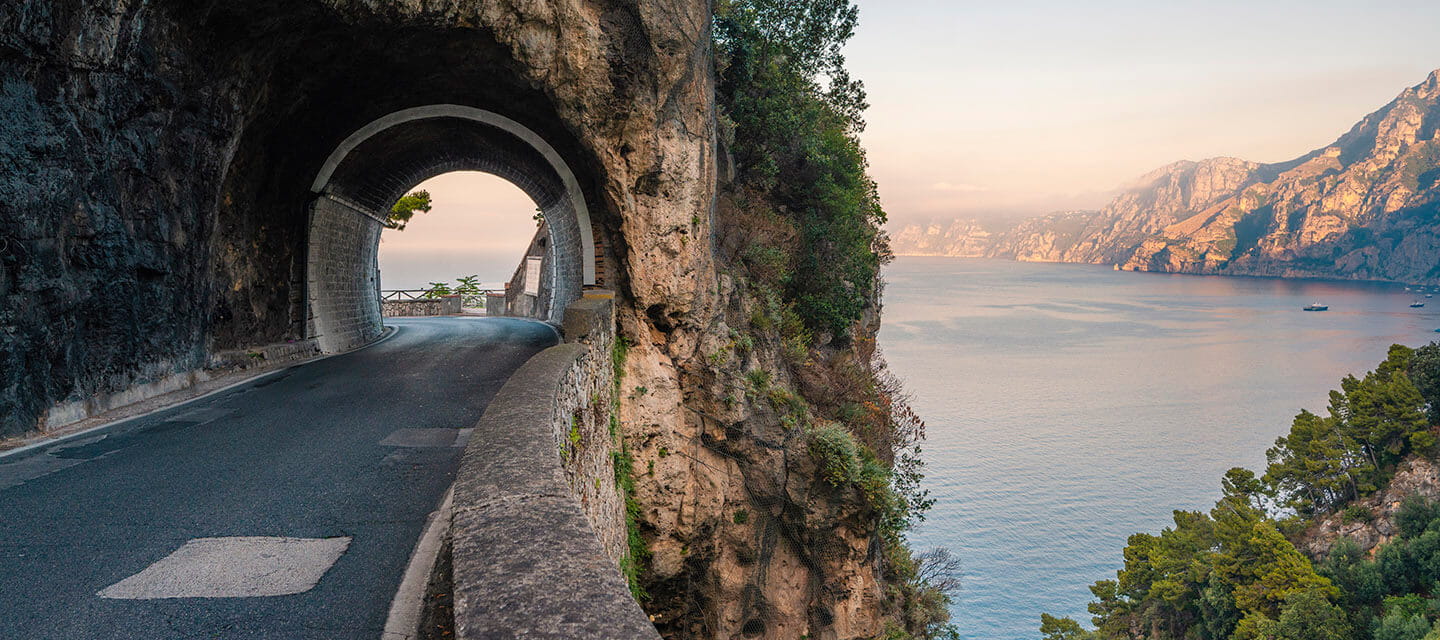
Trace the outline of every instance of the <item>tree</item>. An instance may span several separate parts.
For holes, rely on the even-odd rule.
[[[423,296],[425,298],[436,298],[451,295],[452,291],[448,283],[442,282],[430,282]]]
[[[1058,618],[1042,612],[1040,630],[1043,640],[1091,640],[1097,637],[1094,633],[1084,630],[1079,623],[1070,618]]]
[[[1277,614],[1281,604],[1296,593],[1315,591],[1329,597],[1339,595],[1328,579],[1318,575],[1309,561],[1266,519],[1254,524],[1249,536],[1241,540],[1222,541],[1222,550],[1216,560],[1216,571],[1233,589],[1236,607],[1243,612],[1260,612],[1272,617]]]
[[[1355,612],[1351,622],[1362,628],[1369,628],[1370,611],[1378,607],[1384,595],[1388,592],[1386,583],[1376,563],[1369,560],[1359,545],[1349,538],[1342,538],[1333,546],[1324,562],[1317,568],[1317,572],[1330,579],[1342,594],[1338,603],[1348,611]]]
[[[431,197],[427,190],[418,190],[402,197],[393,204],[387,218],[387,223],[390,228],[402,231],[417,212],[428,212],[432,210]]]
[[[1341,381],[1341,389],[1330,392],[1328,415],[1323,418],[1305,410],[1296,416],[1288,435],[1279,439],[1267,453],[1268,468],[1263,480],[1282,504],[1305,516],[1331,512],[1348,501],[1375,492],[1388,483],[1396,465],[1409,453],[1433,453],[1437,443],[1423,413],[1425,400],[1406,372],[1411,368],[1413,351],[1403,346],[1393,344],[1384,362],[1363,377],[1347,376]]]
[[[946,547],[937,547],[915,555],[916,571],[915,583],[930,587],[951,601],[960,591],[961,560]]]
[[[1384,616],[1375,621],[1372,633],[1373,640],[1422,640],[1430,633],[1432,626],[1427,617],[1429,604],[1425,598],[1415,594],[1384,598]]]
[[[1440,424],[1440,342],[1434,342],[1414,350],[1407,370],[1407,374],[1425,399],[1427,416],[1431,424]]]
[[[457,283],[453,290],[453,293],[468,297],[478,296],[481,292],[479,284],[478,274],[457,278]]]
[[[782,254],[795,256],[778,285],[812,337],[826,335],[843,343],[874,297],[884,241],[878,227],[885,219],[875,184],[866,173],[867,161],[857,135],[864,125],[860,115],[866,105],[863,86],[846,74],[841,48],[853,34],[858,12],[849,0],[732,0],[717,4],[715,29],[720,70],[718,93],[723,122],[732,125],[722,132],[736,162],[738,186],[764,195],[764,199],[792,229],[780,237],[800,246],[776,247]]]
[[[1341,431],[1362,445],[1362,451],[1376,469],[1382,471],[1390,468],[1411,451],[1428,451],[1435,446],[1435,438],[1429,431],[1423,411],[1426,402],[1406,373],[1413,351],[1401,345],[1392,345],[1385,361],[1361,380],[1349,375],[1341,382],[1342,392],[1332,392],[1331,413],[1340,423]]]
[[[1360,454],[1358,445],[1344,436],[1335,417],[1323,418],[1303,409],[1295,418],[1289,434],[1276,440],[1275,446],[1266,451],[1268,466],[1263,480],[1284,506],[1291,508],[1306,516],[1328,511],[1358,494],[1357,474],[1368,473],[1372,468]]]
[[[1331,603],[1325,593],[1318,590],[1308,590],[1292,594],[1286,600],[1285,607],[1275,624],[1274,631],[1276,640],[1353,640],[1354,633],[1346,618],[1344,611]]]

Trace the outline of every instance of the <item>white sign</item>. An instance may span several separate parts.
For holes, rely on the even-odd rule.
[[[541,279],[541,265],[544,257],[536,256],[530,256],[526,258],[526,263],[524,279],[524,294],[538,297]]]

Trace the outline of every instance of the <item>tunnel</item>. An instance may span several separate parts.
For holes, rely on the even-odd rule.
[[[535,61],[516,59],[534,42],[498,41],[487,7],[466,5],[476,16],[419,13],[401,20],[383,8],[304,2],[191,3],[163,0],[92,24],[87,14],[54,13],[54,20],[77,20],[78,38],[105,50],[56,48],[45,39],[20,52],[34,64],[6,68],[0,87],[19,123],[3,133],[22,141],[0,155],[13,171],[0,180],[14,195],[15,210],[45,213],[0,219],[0,402],[12,409],[0,416],[0,436],[56,428],[152,395],[195,384],[196,375],[266,346],[314,343],[330,354],[366,344],[381,332],[376,270],[381,220],[393,201],[427,178],[460,169],[487,172],[512,182],[533,199],[548,224],[542,292],[528,315],[553,322],[587,285],[615,286],[625,252],[618,204],[606,188],[606,164],[598,156],[581,113],[557,103],[555,89],[536,78]],[[47,62],[58,51],[79,61]],[[102,74],[85,57],[108,60]],[[39,30],[37,39],[69,32]],[[517,264],[527,248],[516,246]]]
[[[377,119],[345,139],[325,161],[310,189],[315,195],[308,214],[306,274],[307,337],[317,340],[323,352],[343,351],[377,338],[381,325],[376,264],[384,214],[397,199],[425,179],[454,171],[481,171],[506,179],[531,197],[544,219],[548,240],[537,300],[527,308],[534,317],[557,323],[566,304],[579,297],[583,286],[596,284],[595,245],[587,206],[573,172],[551,145],[519,123],[495,113],[461,105],[433,105],[402,110]]]
[[[223,231],[229,226],[242,233],[221,233],[216,274],[229,285],[219,291],[211,316],[211,344],[220,347],[314,339],[324,353],[345,351],[373,340],[382,331],[377,268],[378,244],[386,213],[396,200],[428,178],[455,171],[479,171],[506,179],[528,194],[546,222],[545,256],[538,299],[526,307],[528,316],[554,322],[585,286],[604,284],[605,227],[595,214],[607,208],[596,200],[597,166],[563,123],[549,97],[515,73],[512,55],[483,29],[410,27],[377,29],[376,25],[335,22],[315,16],[295,21],[304,35],[279,27],[273,70],[259,95],[262,101],[240,140],[223,187],[218,216]],[[515,246],[515,262],[520,263],[526,247]]]

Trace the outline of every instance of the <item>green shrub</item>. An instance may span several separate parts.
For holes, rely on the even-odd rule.
[[[1346,523],[1365,522],[1373,521],[1374,515],[1370,509],[1360,505],[1350,505],[1341,512],[1342,521]]]
[[[622,495],[625,505],[625,518],[627,530],[627,552],[620,562],[620,570],[625,577],[634,598],[642,603],[649,597],[641,584],[640,577],[651,556],[649,549],[640,531],[641,508],[636,496],[636,487],[633,470],[633,459],[627,447],[611,453],[617,489]]]
[[[831,423],[811,428],[807,433],[809,452],[819,466],[822,478],[834,487],[843,487],[856,484],[861,479],[862,465],[860,447],[851,434],[841,425]]]

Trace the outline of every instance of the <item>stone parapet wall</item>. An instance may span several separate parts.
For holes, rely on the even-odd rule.
[[[504,293],[487,293],[485,297],[485,309],[486,315],[494,317],[506,316],[506,299]]]
[[[461,313],[461,296],[454,295],[430,299],[404,300],[386,300],[381,303],[382,317],[430,316],[456,315]]]
[[[616,485],[612,457],[619,435],[610,432],[614,387],[610,352],[614,339],[613,300],[601,295],[579,299],[566,309],[567,342],[538,353],[510,378],[488,407],[473,439],[463,455],[454,489],[451,529],[455,631],[457,638],[656,638],[660,637],[631,595],[618,566],[627,548],[623,500]]]
[[[585,353],[566,373],[558,386],[552,428],[567,480],[609,557],[618,564],[628,551],[623,497],[616,484],[613,454],[621,448],[618,423],[612,425],[611,417],[614,409],[615,379],[611,354],[615,338],[613,296],[607,292],[591,293],[569,305],[565,310],[562,334],[567,343],[587,345]]]

